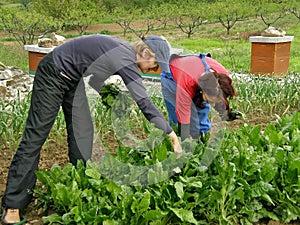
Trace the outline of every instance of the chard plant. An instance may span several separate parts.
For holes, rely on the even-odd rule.
[[[36,172],[38,179],[41,183],[35,190],[40,205],[47,209],[52,209],[55,213],[44,217],[44,222],[51,224],[161,224],[252,224],[262,219],[271,219],[285,222],[289,222],[299,219],[300,207],[299,192],[300,188],[299,171],[300,128],[298,111],[289,116],[278,117],[276,122],[267,126],[265,130],[258,126],[246,125],[237,130],[226,132],[216,156],[210,165],[204,169],[201,160],[208,145],[199,143],[193,152],[186,152],[183,156],[184,162],[178,170],[170,176],[166,175],[171,171],[170,164],[162,165],[172,152],[170,140],[166,139],[151,151],[151,142],[155,141],[156,134],[141,148],[119,146],[117,154],[110,154],[99,163],[89,162],[85,165],[79,161],[76,167],[70,164],[62,168],[56,165],[49,171],[41,170]],[[144,171],[147,175],[143,179],[128,183],[119,183],[106,173],[107,169],[113,167],[115,172],[114,176],[124,173],[119,179],[128,179],[137,177],[123,176],[136,165],[150,165],[161,169]],[[115,160],[124,162],[125,167],[118,167]],[[187,144],[193,144],[184,142],[183,147],[187,150]],[[159,179],[165,175],[169,179]],[[135,171],[138,176],[141,171]]]

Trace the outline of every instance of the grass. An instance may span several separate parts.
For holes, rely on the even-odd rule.
[[[214,24],[206,24],[202,25],[197,33],[189,39],[184,39],[176,38],[173,40],[177,33],[172,29],[166,29],[167,32],[172,39],[171,43],[173,47],[183,48],[187,54],[196,54],[206,52],[210,52],[214,58],[224,65],[230,72],[243,73],[250,73],[251,48],[251,44],[249,40],[249,35],[261,32],[266,28],[262,21],[254,18],[244,21],[240,21],[232,29],[230,35],[225,35],[225,28],[218,23]],[[289,73],[298,73],[300,70],[300,54],[300,39],[299,41],[300,34],[299,19],[292,15],[288,15],[273,25],[283,29],[286,31],[287,35],[294,36],[293,42],[291,43]],[[6,43],[10,43],[12,39],[8,37],[0,39],[0,61],[4,64],[10,66],[15,66],[25,71],[28,71],[28,56],[21,46],[6,45]],[[111,34],[119,35],[115,32],[107,30],[99,32],[101,33]],[[72,38],[77,37],[73,34],[66,34],[65,38]],[[131,33],[128,33],[126,39],[130,39]],[[119,36],[122,32],[120,30]]]
[[[230,71],[240,73],[248,73],[250,69],[251,47],[250,43],[244,40],[235,40],[233,41],[221,40],[217,38],[201,38],[197,39],[188,39],[178,42],[178,46],[184,49],[186,53],[205,53],[210,52],[213,58],[220,62],[222,64]]]
[[[0,62],[4,64],[6,66],[14,66],[19,68],[24,71],[29,71],[28,58],[28,53],[24,50],[23,46],[17,45],[19,44],[11,45],[6,45],[4,41],[0,42]]]
[[[299,25],[295,24],[287,29],[287,33],[295,37],[294,38],[294,39],[292,43],[291,43],[290,62],[290,66],[289,71],[294,72],[298,72],[299,74],[300,68],[300,47],[300,29]]]
[[[250,73],[251,51],[251,44],[249,40],[249,36],[257,35],[267,28],[259,19],[249,19],[249,20],[237,23],[237,25],[233,27],[229,35],[225,35],[225,29],[220,24],[210,25],[201,28],[197,35],[198,37],[176,41],[173,41],[171,44],[176,47],[185,49],[185,53],[193,53],[197,54],[205,52],[210,52],[214,58],[226,67],[229,71],[239,73]],[[290,55],[289,74],[298,73],[300,72],[300,38],[299,40],[300,34],[299,19],[292,15],[288,15],[275,24],[274,25],[275,27],[280,28],[286,31],[286,35],[295,37],[292,43],[291,42]]]

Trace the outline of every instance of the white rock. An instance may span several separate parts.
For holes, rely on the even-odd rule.
[[[60,35],[58,35],[53,32],[52,34],[51,32],[51,39],[54,46],[57,46],[65,42],[66,39],[64,39],[66,38]]]
[[[265,30],[262,32],[262,36],[278,37],[282,37],[285,36],[286,32],[280,29],[278,29],[274,27],[271,26],[269,27]]]
[[[53,47],[53,43],[51,39],[49,38],[40,38],[42,39],[38,39],[38,47],[42,47],[49,48]]]

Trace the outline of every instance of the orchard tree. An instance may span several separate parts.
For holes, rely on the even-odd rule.
[[[24,45],[29,44],[33,44],[35,39],[38,37],[43,36],[48,33],[55,31],[58,29],[57,25],[52,17],[49,17],[42,14],[37,14],[39,13],[33,11],[27,10],[23,7],[17,8],[0,8],[1,13],[0,18],[2,22],[2,26],[4,30],[10,34],[17,40],[19,44]]]
[[[252,6],[257,15],[267,27],[271,26],[286,15],[285,5],[283,1],[281,0],[255,0],[251,1]]]
[[[178,11],[174,9],[178,9],[176,5],[169,3],[164,3],[166,4],[161,4],[158,8],[158,6],[153,4],[149,7],[151,12],[155,12],[154,17],[155,15],[154,19],[155,19],[160,23],[161,23],[163,28],[166,28],[168,24],[177,12]]]
[[[195,0],[191,1],[187,2],[189,3],[184,3],[182,2],[177,4],[176,8],[173,9],[173,14],[172,19],[176,25],[177,26],[178,26],[183,33],[187,34],[187,37],[190,38],[199,28],[203,23],[207,22],[207,18],[209,18],[208,4],[206,3],[198,2]]]
[[[137,37],[141,38],[145,36],[149,33],[150,30],[154,29],[154,27],[157,22],[158,21],[154,19],[155,17],[155,12],[138,8],[132,8],[128,10],[126,8],[122,7],[117,7],[113,12],[112,16],[112,20],[120,26],[122,27],[123,31],[123,36],[125,37],[128,31],[132,31]]]
[[[85,32],[89,25],[94,24],[92,23],[102,16],[97,12],[101,11],[96,6],[95,2],[91,0],[87,0],[83,1],[79,0],[74,0],[72,4],[68,5],[68,9],[65,13],[64,11],[62,18],[64,22],[72,27],[73,27],[78,31],[79,35],[81,35]]]
[[[297,9],[296,7],[294,8],[289,9],[290,14],[291,13],[299,19],[300,19],[300,12],[299,7],[300,7],[299,5]]]
[[[287,11],[294,15],[295,16],[299,19],[300,19],[300,1],[298,0],[284,0],[284,2],[283,3]]]
[[[72,29],[76,29],[81,36],[88,27],[90,25],[102,15],[98,12],[104,8],[101,5],[93,0],[84,0],[86,1],[78,0],[66,0],[62,1],[54,0],[32,0],[32,9],[38,12],[43,12],[44,16],[52,17],[59,21],[61,25],[61,29],[68,29],[69,27]]]
[[[137,9],[148,8],[149,4],[149,1],[147,0],[99,0],[99,4],[100,3],[111,13],[118,7],[122,7],[127,10],[133,9],[133,8]],[[157,3],[161,1],[151,1],[151,5],[152,4],[155,2]]]
[[[131,23],[135,20],[135,9],[133,8],[129,10],[127,10],[123,7],[119,6],[121,7],[116,7],[112,12],[112,17],[111,19],[123,29],[123,36],[125,37],[127,33],[131,28],[130,27]]]
[[[146,0],[93,0],[101,4],[106,7],[107,10],[111,13],[113,12],[116,7],[123,7],[127,10],[131,9],[132,8],[146,9],[148,8],[149,10],[149,5],[154,5],[157,7],[155,11],[156,12],[160,11],[161,10],[160,7],[164,4],[169,3],[173,3],[176,1],[172,0],[150,0],[152,1]]]
[[[235,25],[238,21],[242,21],[249,17],[252,13],[249,7],[248,1],[225,0],[221,0],[211,5],[211,11],[213,15],[222,26],[226,28],[226,34],[229,35],[230,31]]]
[[[146,36],[150,31],[154,29],[156,24],[157,24],[157,20],[155,20],[155,11],[148,10],[148,8],[144,9],[136,9],[134,12],[136,20],[131,23],[130,25],[130,29],[137,37],[142,38]]]
[[[30,7],[31,9],[37,12],[43,12],[43,15],[50,17],[56,18],[58,21],[62,21],[65,13],[67,13],[69,7],[68,6],[68,5],[73,4],[72,0],[61,1],[55,0],[32,0]]]
[[[122,7],[120,3],[121,3],[120,0],[100,0],[99,3],[103,5],[102,6],[106,8],[106,9],[109,13],[113,13],[114,10],[119,7]]]
[[[13,3],[17,3],[23,5],[26,9],[28,7],[31,2],[31,0],[15,0],[11,2]]]

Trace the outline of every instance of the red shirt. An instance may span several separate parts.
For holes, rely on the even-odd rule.
[[[199,56],[187,56],[183,57],[177,58],[171,60],[170,65],[171,72],[173,77],[177,84],[176,97],[176,112],[179,122],[183,124],[190,124],[191,109],[192,99],[195,95],[195,93],[198,88],[198,80],[202,75],[205,71],[205,67],[202,61]],[[219,63],[215,60],[209,57],[205,57],[206,62],[210,66],[212,70],[216,72],[226,74],[228,77],[229,75],[228,71]]]

